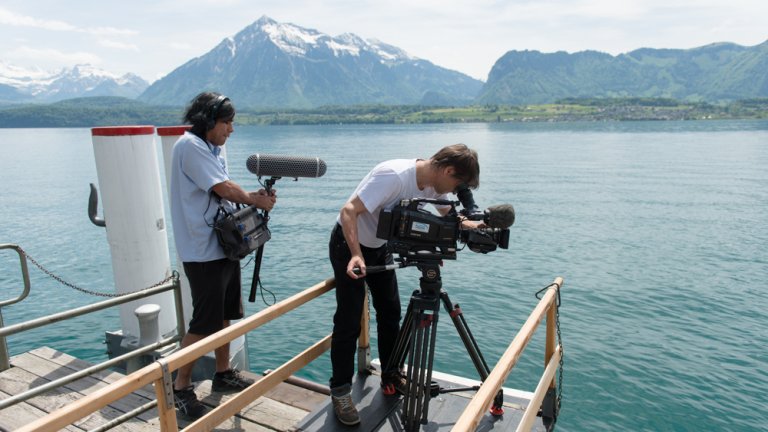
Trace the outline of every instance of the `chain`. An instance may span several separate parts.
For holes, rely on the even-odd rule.
[[[151,286],[130,292],[122,293],[107,293],[92,291],[82,288],[64,280],[60,277],[54,274],[39,263],[22,248],[20,246],[19,249],[24,256],[33,264],[44,273],[61,284],[68,287],[86,294],[97,296],[114,298],[119,297],[154,288],[164,284],[175,278],[173,273],[163,280]]]

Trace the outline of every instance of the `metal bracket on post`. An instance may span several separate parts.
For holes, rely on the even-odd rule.
[[[169,371],[167,361],[164,359],[160,359],[156,361],[160,364],[163,376],[162,378],[163,384],[163,388],[165,395],[165,408],[170,409],[174,408],[173,384],[172,377],[171,373]]]
[[[358,372],[364,374],[370,374],[373,368],[371,358],[370,346],[363,347],[358,347],[357,356],[358,368]]]
[[[368,287],[366,283],[363,307],[361,318],[361,332],[358,339],[357,358],[358,373],[365,375],[370,375],[373,370],[371,359],[370,340],[370,319]]]

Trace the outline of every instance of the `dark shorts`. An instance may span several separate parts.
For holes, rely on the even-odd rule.
[[[244,318],[242,301],[240,263],[225,258],[219,260],[204,262],[184,262],[183,267],[190,285],[193,308],[192,317],[189,324],[188,332],[199,335],[210,335],[222,329],[224,321]]]

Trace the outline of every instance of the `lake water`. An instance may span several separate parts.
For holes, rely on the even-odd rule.
[[[379,161],[391,158],[428,157],[443,146],[461,141],[478,150],[481,162],[481,185],[474,195],[480,208],[503,203],[513,203],[517,217],[511,231],[510,248],[482,256],[466,250],[443,267],[443,286],[461,306],[490,366],[498,360],[537,302],[534,293],[558,276],[563,276],[561,323],[565,352],[562,413],[557,426],[560,431],[621,430],[674,431],[726,430],[743,431],[765,428],[768,402],[768,293],[768,121],[712,121],[708,122],[676,122],[237,127],[227,146],[232,177],[248,188],[258,188],[257,178],[245,169],[246,158],[254,152],[321,157],[329,164],[323,178],[278,181],[279,202],[271,214],[272,240],[265,247],[262,282],[280,301],[330,276],[326,242],[338,210],[363,175]],[[111,292],[113,279],[105,230],[92,225],[87,218],[88,183],[97,183],[90,129],[1,129],[0,243],[18,243],[32,256],[63,279],[92,290]],[[275,367],[331,331],[334,299],[327,295],[248,335],[254,372]],[[61,323],[8,339],[12,355],[43,344],[92,361],[104,360],[104,332],[119,327],[117,310]],[[73,291],[31,267],[32,293],[26,303],[2,309],[6,325],[99,300]],[[477,376],[448,318],[439,325],[435,370],[472,377]],[[543,329],[542,325],[505,385],[532,391],[543,368]],[[0,255],[0,299],[14,297],[20,290],[17,257],[9,252]],[[414,268],[397,270],[405,305],[421,274]],[[328,353],[301,373],[305,377],[326,383],[330,370]],[[248,315],[267,307],[259,300],[246,304]],[[251,263],[242,271],[250,287]]]

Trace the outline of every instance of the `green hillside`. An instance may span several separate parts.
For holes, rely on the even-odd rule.
[[[622,98],[626,97],[669,98],[687,102],[705,102],[714,103],[768,97],[768,41],[752,48],[729,43],[714,44],[692,49],[641,49],[616,56],[588,50],[571,54],[565,52],[543,53],[536,51],[510,51],[500,58],[493,67],[487,81],[476,100],[476,104],[537,104],[552,103],[563,98]]]

